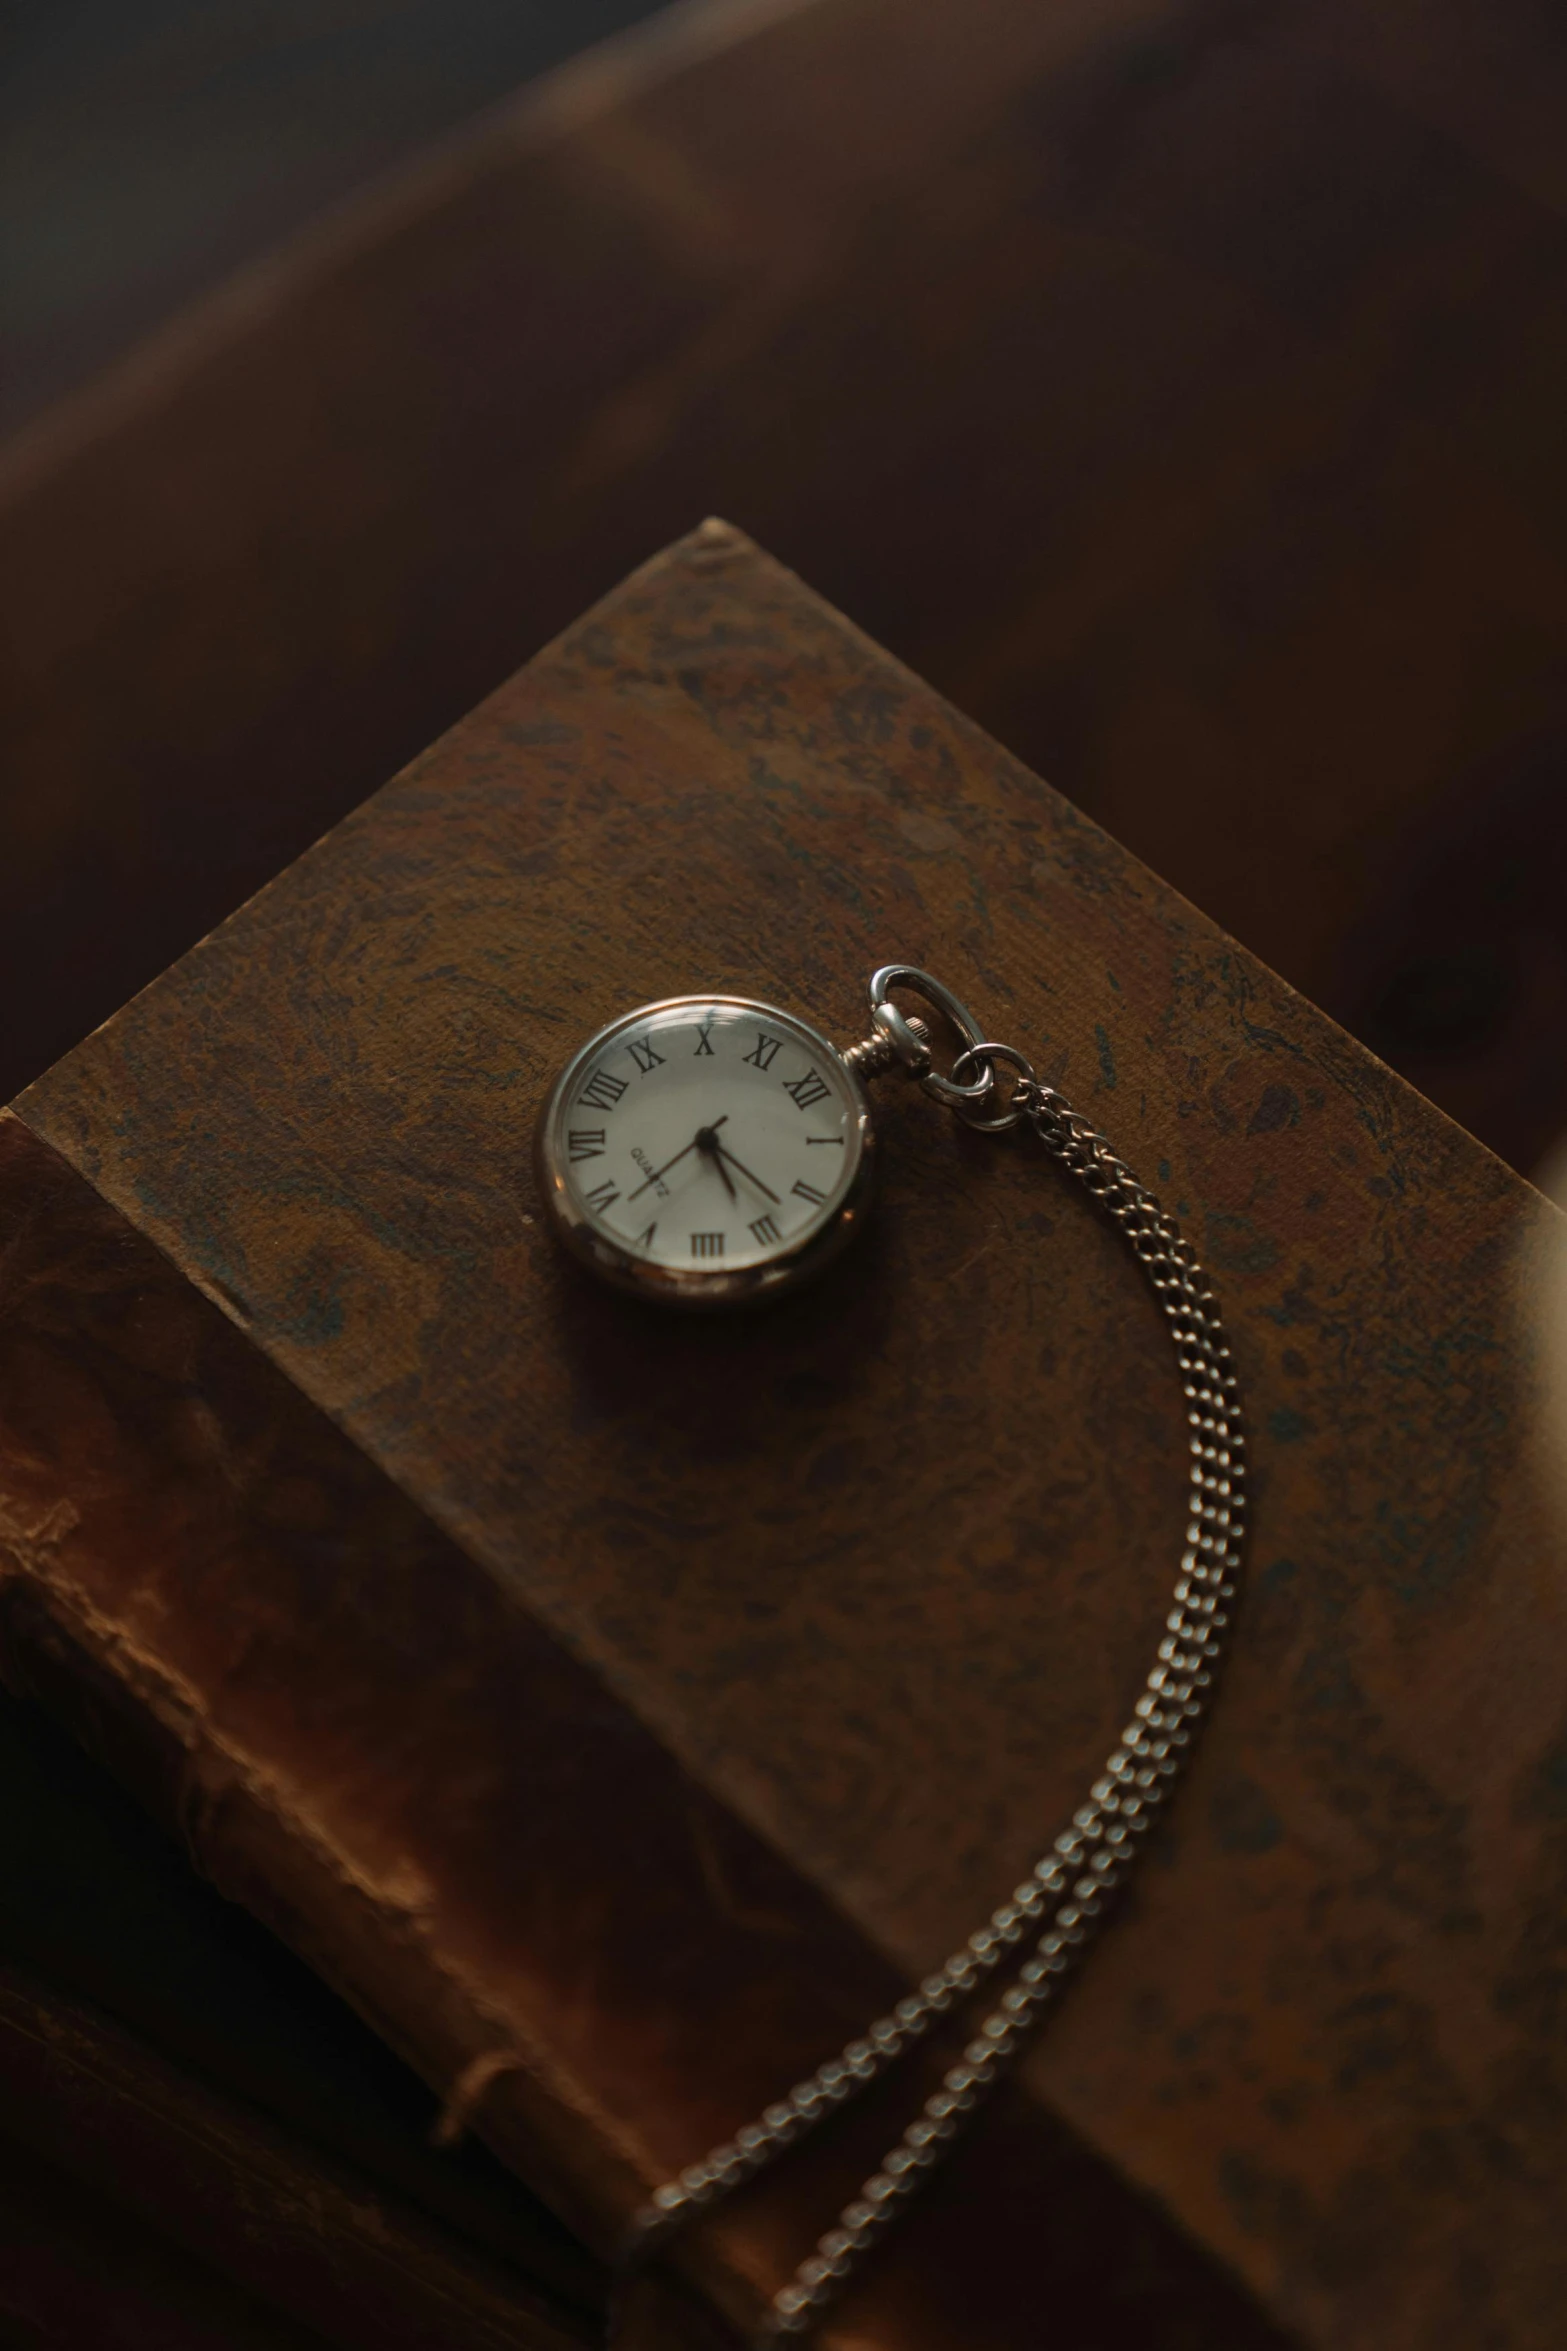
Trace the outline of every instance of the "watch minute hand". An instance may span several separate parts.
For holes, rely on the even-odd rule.
[[[699,1147],[702,1133],[715,1131],[717,1126],[723,1123],[728,1114],[724,1114],[710,1129],[699,1130],[699,1134],[661,1167],[655,1170],[627,1196],[627,1205],[658,1180],[691,1151]]]

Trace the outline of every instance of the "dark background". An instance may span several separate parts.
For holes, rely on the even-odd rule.
[[[647,0],[28,0],[6,13],[0,97],[0,1099],[14,1092],[657,545],[716,510],[749,529],[1517,1167],[1540,1171],[1567,1125],[1567,164],[1567,15],[1536,0],[1174,0],[1039,9],[1034,0],[805,0],[653,8]],[[530,78],[580,50],[550,130],[525,97]]]
[[[0,146],[4,212],[0,272],[0,434],[110,362],[170,312],[328,206],[572,53],[655,12],[661,0],[9,0],[0,29]]]

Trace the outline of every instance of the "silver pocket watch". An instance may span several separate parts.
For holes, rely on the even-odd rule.
[[[761,1002],[720,993],[668,998],[628,1012],[590,1037],[564,1070],[546,1105],[537,1136],[540,1185],[557,1233],[574,1255],[619,1287],[681,1306],[703,1308],[757,1301],[791,1288],[829,1265],[863,1224],[873,1190],[876,1133],[863,1081],[883,1069],[901,1065],[960,1110],[979,1115],[997,1090],[990,1060],[977,1061],[968,1082],[935,1072],[924,1023],[906,1018],[890,998],[894,986],[914,992],[945,1015],[963,1040],[962,1065],[990,1049],[966,1008],[940,982],[913,967],[888,965],[870,980],[872,1035],[843,1051],[800,1017]]]
[[[917,967],[886,965],[870,979],[871,1035],[842,1052],[807,1021],[758,1001],[715,993],[647,1004],[600,1029],[571,1060],[553,1090],[538,1128],[539,1176],[553,1226],[572,1253],[618,1287],[690,1307],[725,1306],[783,1293],[831,1262],[865,1221],[876,1156],[866,1079],[899,1068],[973,1127],[995,1134],[1020,1126],[1118,1232],[1168,1326],[1190,1439],[1186,1518],[1171,1606],[1158,1625],[1155,1659],[1102,1771],[1027,1876],[966,1941],[850,2043],[651,2193],[622,2249],[611,2328],[616,2341],[638,2275],[685,2225],[716,2208],[933,2033],[964,2022],[971,2036],[892,2148],[772,2300],[753,2339],[758,2348],[809,2336],[1019,2057],[1094,1939],[1161,1814],[1211,1703],[1240,1573],[1246,1521],[1246,1440],[1238,1382],[1214,1288],[1176,1221],[1084,1117],[1013,1048],[987,1040],[961,1001]],[[898,988],[944,1016],[963,1043],[949,1071],[936,1069],[927,1029],[891,999]]]

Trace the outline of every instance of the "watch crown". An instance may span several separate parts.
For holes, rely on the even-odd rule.
[[[845,1064],[863,1081],[874,1077],[895,1066],[903,1067],[908,1075],[919,1075],[918,1071],[903,1063],[890,1037],[879,1031],[848,1048],[842,1055]],[[930,1033],[928,1025],[917,1016],[907,1020],[907,1027],[922,1045],[926,1044]]]

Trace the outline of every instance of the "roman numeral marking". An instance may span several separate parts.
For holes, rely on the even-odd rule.
[[[764,1214],[750,1224],[749,1229],[758,1245],[770,1245],[780,1240],[781,1234],[771,1214]]]
[[[690,1238],[692,1255],[696,1258],[723,1257],[725,1250],[725,1234],[721,1232],[693,1233]]]
[[[568,1154],[570,1162],[575,1163],[604,1154],[606,1146],[606,1129],[599,1128],[590,1130],[570,1130],[568,1136]]]
[[[707,1023],[698,1028],[697,1035],[698,1040],[693,1057],[713,1056],[713,1049],[710,1041],[713,1021],[710,1017]]]
[[[606,1071],[597,1071],[579,1097],[579,1104],[607,1111],[613,1110],[627,1090],[627,1083]]]
[[[657,1052],[652,1042],[647,1039],[629,1043],[629,1050],[638,1070],[649,1075],[654,1067],[663,1065],[665,1057]]]
[[[620,1196],[614,1181],[606,1179],[593,1189],[585,1194],[586,1203],[596,1214],[603,1215],[611,1204]]]
[[[640,1234],[636,1238],[634,1245],[650,1250],[656,1230],[656,1219]]]
[[[828,1095],[829,1088],[813,1067],[804,1077],[791,1081],[785,1081],[785,1091],[789,1093],[800,1109],[806,1110]]]
[[[795,1182],[792,1189],[794,1195],[813,1205],[820,1205],[825,1201],[828,1195],[821,1190],[801,1179]]]
[[[769,1037],[763,1032],[758,1032],[756,1044],[752,1052],[743,1057],[744,1061],[764,1072],[768,1071],[781,1046],[781,1040]]]

